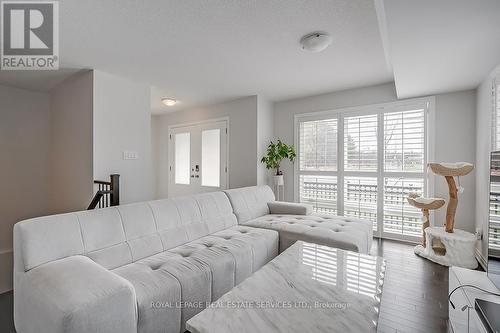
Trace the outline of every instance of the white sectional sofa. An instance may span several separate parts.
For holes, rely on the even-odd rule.
[[[354,251],[367,254],[370,250],[373,237],[372,223],[368,221],[340,216],[322,215],[312,215],[312,207],[308,205],[275,201],[274,192],[267,186],[251,187],[234,189],[225,191],[230,200],[240,225],[274,230],[279,231],[280,253],[298,240]]]
[[[250,187],[241,189],[133,204],[96,210],[37,218],[20,222],[14,226],[14,320],[18,333],[101,332],[183,332],[187,320],[278,255],[279,245],[283,250],[298,238],[332,246],[367,252],[371,243],[371,224],[359,222],[319,222],[319,216],[307,216],[311,209],[304,205],[276,203],[270,187]],[[337,223],[340,232],[332,232],[331,237],[321,232],[316,234],[312,229],[332,230]],[[291,220],[304,228],[297,230],[287,226]]]

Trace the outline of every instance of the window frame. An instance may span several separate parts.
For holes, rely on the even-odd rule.
[[[337,171],[299,171],[300,160],[294,163],[293,174],[294,181],[293,185],[294,201],[299,202],[299,181],[301,175],[332,176],[337,177],[337,214],[341,216],[344,211],[344,185],[345,177],[377,177],[377,231],[374,231],[374,237],[402,240],[413,242],[420,242],[422,238],[409,235],[387,233],[383,231],[383,218],[384,178],[404,177],[409,178],[424,178],[424,196],[435,196],[435,177],[429,176],[427,169],[428,161],[434,161],[435,151],[434,147],[435,137],[435,96],[398,101],[384,103],[302,113],[294,114],[294,143],[297,150],[297,155],[300,159],[300,122],[329,119],[337,119]],[[424,167],[422,172],[396,171],[384,171],[384,113],[399,112],[419,108],[424,108]],[[378,118],[377,141],[377,171],[344,171],[344,117],[372,115],[376,113]],[[431,212],[431,221],[435,221],[433,212]]]
[[[500,76],[496,76],[491,81],[491,119],[490,142],[490,152],[493,153],[499,151],[500,149],[498,134],[499,127],[500,105],[499,101],[500,99]],[[488,256],[500,257],[500,250],[498,250],[498,246],[490,245],[495,243],[495,240],[491,240],[493,229],[499,229],[491,226],[494,224],[498,224],[498,222],[492,221],[492,211],[491,207],[492,203],[491,197],[494,189],[492,188],[493,182],[490,174],[490,183],[488,187],[487,198],[488,196],[488,233],[487,238],[489,243],[488,246]],[[489,162],[491,166],[493,160],[491,153],[490,155]]]
[[[492,93],[491,91],[492,97],[492,110],[491,116],[492,120],[491,125],[492,123],[491,132],[491,147],[490,151],[495,151],[500,150],[500,147],[498,135],[500,115],[499,112],[500,106],[498,102],[500,97],[500,78],[494,78],[492,81]]]

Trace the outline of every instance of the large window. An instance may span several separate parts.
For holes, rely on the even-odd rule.
[[[492,146],[492,151],[500,150],[500,84],[494,81],[493,86],[493,90],[492,94],[493,98],[492,102],[493,106],[492,119],[492,128],[491,132]]]
[[[420,100],[410,104],[399,104],[369,107],[363,107],[358,110],[346,110],[299,115],[296,119],[298,152],[296,197],[297,201],[312,204],[316,213],[348,216],[372,221],[374,230],[378,236],[411,239],[419,238],[421,234],[421,212],[407,203],[406,198],[410,192],[417,192],[425,196],[428,191],[426,163],[427,163],[427,116],[430,102]]]

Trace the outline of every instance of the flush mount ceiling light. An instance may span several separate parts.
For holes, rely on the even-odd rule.
[[[177,100],[172,98],[162,98],[162,100],[161,100],[164,105],[169,106],[175,106],[173,105],[177,104]]]
[[[332,40],[331,36],[327,33],[323,32],[314,32],[301,37],[300,43],[303,49],[312,52],[320,52],[324,50],[331,44]]]

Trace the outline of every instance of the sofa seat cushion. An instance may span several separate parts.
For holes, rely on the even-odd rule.
[[[257,270],[278,255],[279,243],[279,235],[276,231],[243,226],[239,225],[213,234],[211,236],[223,239],[222,245],[226,245],[227,243],[238,244],[246,244],[252,247],[252,272]]]
[[[187,255],[191,252],[197,257],[202,256],[204,248],[215,252],[219,258],[226,252],[231,257],[234,263],[234,282],[233,286],[238,284],[268,262],[278,255],[279,239],[279,235],[276,231],[242,226],[236,226],[198,239],[180,247],[170,250],[170,252],[175,252]],[[222,292],[214,283],[212,300],[216,300],[224,293],[230,290],[231,288]]]
[[[292,245],[295,241],[299,240],[362,253],[368,253],[370,250],[373,236],[372,223],[369,221],[353,218],[338,216],[316,215],[278,215],[268,214],[244,223],[245,226],[275,230],[279,232],[280,240],[280,253]]]
[[[209,304],[224,294],[278,254],[278,235],[277,231],[240,226],[236,226],[198,239],[166,251],[113,270],[117,274],[130,281],[136,290],[138,306],[138,332],[176,332],[183,331],[185,327],[185,322],[205,308]]]
[[[181,300],[181,289],[180,282],[164,268],[159,266],[148,265],[144,263],[133,263],[113,270],[113,272],[129,281],[133,286],[136,292],[138,316],[137,331],[141,333],[148,332],[179,332],[181,325],[181,311],[178,305]]]
[[[199,254],[185,252],[177,253],[166,251],[130,264],[114,270],[114,272],[128,279],[136,288],[138,303],[139,320],[138,327],[139,332],[182,332],[186,321],[204,309],[211,301],[211,294],[212,276],[211,269],[207,264],[199,259]],[[165,306],[161,305],[159,310],[155,307],[157,302],[164,302]]]

